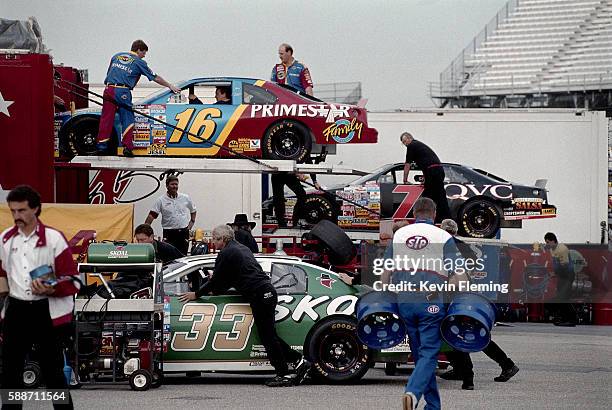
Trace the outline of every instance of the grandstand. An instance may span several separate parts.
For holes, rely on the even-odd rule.
[[[523,107],[550,107],[607,109],[609,113],[612,106],[612,0],[510,0],[491,21],[441,74],[439,82],[430,84],[430,96],[435,99],[440,107],[500,107],[504,108]]]

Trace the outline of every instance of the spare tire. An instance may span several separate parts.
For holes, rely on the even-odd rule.
[[[329,262],[334,265],[343,265],[348,263],[356,256],[356,250],[351,240],[343,230],[331,221],[327,220],[322,220],[314,226],[310,232],[310,235],[320,241],[328,251]]]

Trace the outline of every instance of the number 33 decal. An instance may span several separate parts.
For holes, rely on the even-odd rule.
[[[198,303],[189,303],[184,305],[177,321],[182,322],[192,322],[191,330],[187,332],[175,332],[173,336],[171,346],[174,351],[201,351],[206,347],[217,309],[216,304]],[[234,322],[231,331],[217,331],[214,335],[212,342],[212,348],[216,351],[241,351],[246,347],[253,325],[253,316],[249,304],[237,303],[233,304],[226,304],[219,319],[220,322]]]

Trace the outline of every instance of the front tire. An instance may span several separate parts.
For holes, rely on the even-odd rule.
[[[333,203],[325,197],[318,195],[308,195],[302,207],[302,216],[308,224],[314,225],[323,220],[337,221],[337,212]]]
[[[293,121],[285,120],[274,125],[266,131],[263,141],[263,145],[262,149],[264,158],[279,160],[294,160],[297,162],[302,162],[307,159],[310,153],[312,142],[308,129],[300,123]]]
[[[497,233],[501,225],[502,213],[499,206],[488,200],[484,199],[476,199],[468,202],[464,204],[459,213],[459,224],[462,235],[467,237],[482,238],[493,238]]]
[[[357,324],[355,319],[351,317],[328,319],[317,325],[311,336],[308,348],[309,357],[313,364],[312,377],[330,383],[344,383],[355,382],[365,375],[371,365],[370,349],[358,340],[357,333]]]
[[[148,390],[151,386],[153,382],[153,377],[152,373],[148,370],[144,369],[139,369],[131,374],[129,377],[129,383],[132,390],[137,391],[144,391]]]

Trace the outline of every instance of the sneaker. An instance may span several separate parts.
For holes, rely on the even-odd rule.
[[[509,380],[511,378],[517,373],[518,373],[519,369],[516,365],[512,365],[514,366],[504,369],[502,369],[500,376],[494,378],[495,383],[496,382],[505,382]]]
[[[122,156],[125,157],[134,157],[134,154],[132,150],[126,147],[124,147]]]
[[[295,367],[296,375],[295,384],[298,385],[302,384],[307,378],[309,374],[312,364],[308,361],[303,358],[301,358],[299,362]]]
[[[265,383],[266,386],[271,387],[286,387],[293,386],[295,385],[294,380],[294,378],[289,375],[284,375],[286,376],[276,376],[275,378],[267,380]]]
[[[463,376],[457,371],[455,369],[451,369],[442,374],[441,373],[439,377],[446,380],[463,380]]]
[[[105,156],[109,155],[108,152],[108,147],[106,143],[98,143],[96,147],[96,155],[99,156]]]

